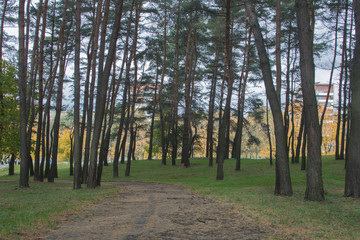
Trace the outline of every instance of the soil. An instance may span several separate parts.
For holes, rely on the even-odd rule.
[[[271,238],[271,233],[270,229],[266,229],[259,226],[250,219],[232,209],[229,205],[194,193],[176,185],[159,183],[125,182],[115,183],[123,186],[121,193],[98,204],[84,214],[77,217],[59,223],[57,228],[43,235],[40,239],[122,239],[126,240],[137,239],[226,239],[266,239]]]

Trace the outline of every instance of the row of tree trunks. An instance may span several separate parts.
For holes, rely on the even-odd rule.
[[[93,115],[94,97],[96,77],[97,65],[98,44],[99,38],[100,28],[102,17],[102,13],[103,1],[101,0],[97,2],[96,15],[92,25],[93,29],[91,36],[91,48],[90,53],[88,57],[88,75],[87,79],[85,92],[84,97],[84,109],[87,105],[87,112],[86,120],[87,118],[86,127],[86,135],[84,151],[84,164],[82,174],[82,183],[87,183],[88,178],[89,168],[90,149],[92,133],[93,121]],[[84,134],[82,132],[82,138],[84,138]],[[91,73],[91,81],[90,78],[90,71]],[[85,117],[83,116],[83,122]],[[85,125],[85,122],[81,123]]]
[[[108,87],[108,82],[116,50],[116,45],[120,28],[121,17],[122,15],[123,0],[116,1],[116,13],[115,21],[113,27],[113,31],[111,35],[110,45],[108,51],[108,55],[106,59],[105,68],[101,68],[101,61],[99,58],[99,63],[98,86],[96,99],[95,116],[94,129],[90,152],[90,160],[89,177],[87,185],[88,188],[94,188],[97,186],[96,177],[96,168],[97,162],[98,148],[101,132],[101,126],[102,126],[105,109],[107,89]]]
[[[42,27],[40,42],[39,57],[39,62],[38,60],[39,65],[38,69],[39,73],[38,80],[39,78],[38,85],[39,94],[38,107],[38,117],[37,136],[36,140],[35,159],[34,158],[35,165],[34,176],[34,180],[40,180],[40,158],[41,138],[42,134],[43,114],[43,105],[44,91],[43,87],[44,83],[43,82],[44,60],[44,43],[46,30],[47,12],[48,0],[46,0],[44,4],[43,10]]]
[[[63,21],[61,27],[60,33],[58,53],[58,57],[60,62],[57,89],[56,105],[55,109],[56,111],[53,126],[53,133],[52,160],[51,164],[50,173],[48,177],[48,182],[54,182],[54,178],[58,178],[57,165],[58,143],[60,131],[60,120],[62,109],[63,90],[63,86],[65,75],[66,68],[67,54],[68,54],[66,50],[68,45],[69,31],[65,32],[66,28],[66,24],[67,20],[66,13],[68,6],[68,2],[69,1],[65,0],[64,4],[64,8],[62,17]]]

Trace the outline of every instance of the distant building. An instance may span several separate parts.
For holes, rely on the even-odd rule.
[[[329,90],[329,85],[327,84],[323,84],[317,83],[316,82],[315,87],[316,96],[318,104],[323,104],[323,106],[326,102],[326,98]],[[331,86],[330,91],[328,103],[327,107],[332,108],[334,105],[334,97],[333,86]]]

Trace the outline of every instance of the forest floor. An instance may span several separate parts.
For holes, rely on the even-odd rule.
[[[233,209],[228,204],[199,195],[179,186],[172,184],[148,182],[113,182],[122,186],[121,193],[113,197],[108,198],[79,215],[75,216],[69,216],[57,224],[56,229],[46,233],[38,239],[157,239],[265,239],[272,238],[273,234],[270,228],[263,228],[254,223],[251,219]]]

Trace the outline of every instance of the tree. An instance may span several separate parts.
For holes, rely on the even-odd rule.
[[[305,0],[296,0],[296,10],[299,39],[300,58],[301,78],[301,84],[302,88],[306,128],[308,144],[307,177],[305,199],[310,200],[324,200],[324,193],[322,177],[321,150],[321,133],[314,85],[315,83],[315,68],[313,54],[313,30],[310,24],[309,3]]]
[[[226,70],[224,73],[224,81],[227,76],[227,82],[228,84],[227,89],[227,93],[226,102],[223,115],[221,120],[221,124],[219,127],[219,140],[217,162],[218,160],[217,175],[216,180],[223,180],[224,177],[223,168],[224,161],[227,149],[226,146],[226,132],[229,127],[230,123],[230,107],[232,95],[234,76],[233,62],[232,53],[232,47],[230,26],[231,0],[226,0],[226,14],[225,37],[225,56]]]
[[[349,197],[360,198],[360,121],[359,123],[360,115],[360,48],[360,0],[353,0],[353,8],[355,19],[355,39],[356,41],[353,58],[351,63],[350,84],[351,94],[352,98],[351,103],[351,115],[350,138],[348,158],[346,166],[346,172],[345,187],[344,196]]]
[[[285,196],[292,195],[292,190],[288,157],[287,148],[287,137],[285,134],[285,130],[283,122],[283,118],[279,100],[276,93],[273,83],[272,75],[270,65],[270,63],[261,31],[255,12],[253,1],[249,1],[245,0],[244,2],[249,21],[252,28],[256,46],[258,51],[258,55],[260,59],[260,65],[265,85],[266,90],[266,94],[269,101],[273,116],[273,120],[275,129],[276,145],[276,179],[275,194],[277,194]]]
[[[80,122],[79,124],[80,116],[80,58],[80,49],[81,31],[80,33],[81,27],[81,1],[77,1],[76,4],[75,16],[76,18],[76,24],[75,47],[75,60],[74,64],[75,72],[75,83],[74,106],[74,136],[73,134],[74,142],[74,174],[73,189],[81,189],[81,149],[82,147],[80,139]]]
[[[24,14],[25,0],[20,0],[19,3],[19,54],[18,62],[19,68],[19,85],[20,107],[20,156],[21,160],[20,169],[20,187],[29,187],[29,163],[27,147],[27,129],[28,117],[27,112],[28,112],[26,100],[27,100],[27,59],[25,41],[25,27]]]

